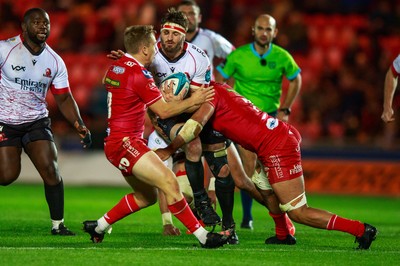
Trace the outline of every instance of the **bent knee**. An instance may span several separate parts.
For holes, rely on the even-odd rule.
[[[18,177],[19,175],[19,173],[7,173],[7,171],[5,172],[0,173],[0,185],[3,186],[7,186],[14,182]]]

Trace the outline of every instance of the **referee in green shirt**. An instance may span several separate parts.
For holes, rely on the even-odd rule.
[[[291,111],[291,107],[300,90],[301,84],[301,70],[292,57],[286,50],[272,43],[278,32],[275,19],[271,15],[263,14],[256,19],[252,32],[254,38],[254,42],[239,47],[228,55],[224,63],[217,67],[220,76],[217,75],[217,81],[226,81],[232,77],[234,80],[234,89],[240,94],[251,101],[259,108],[263,111],[284,121],[288,121]],[[251,213],[252,199],[241,190],[242,197],[243,217],[241,228],[252,228],[252,217]],[[252,176],[254,172],[256,164],[256,156],[240,148],[240,154],[243,161],[245,171],[248,176]],[[288,91],[281,104],[282,88],[282,82],[284,77],[288,79],[289,83]]]

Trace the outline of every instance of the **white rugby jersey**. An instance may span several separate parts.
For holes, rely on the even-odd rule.
[[[394,60],[392,66],[392,71],[395,76],[399,76],[400,74],[400,53]],[[398,75],[395,75],[396,74]]]
[[[165,57],[161,51],[161,44],[159,41],[156,46],[157,50],[153,61],[149,68],[152,73],[157,86],[159,86],[162,80],[166,77],[173,73],[181,72],[186,73],[192,85],[200,86],[203,84],[209,84],[211,77],[211,70],[210,61],[208,57],[202,49],[195,45],[187,42],[185,42],[183,47],[184,53],[176,59],[172,61]]]
[[[21,35],[6,40],[0,41],[0,122],[15,125],[34,121],[48,116],[47,104],[45,100],[49,87],[53,94],[61,94],[69,91],[69,86],[67,70],[64,61],[46,44],[44,50],[38,55],[34,55],[24,46]]]
[[[205,51],[209,58],[211,62],[211,69],[213,72],[213,63],[214,57],[224,59],[232,52],[235,48],[229,41],[219,34],[207,29],[199,28],[198,32],[194,36],[189,42],[196,45]]]

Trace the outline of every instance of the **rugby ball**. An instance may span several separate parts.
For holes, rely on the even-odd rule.
[[[161,87],[165,86],[169,86],[168,85],[173,87],[173,94],[176,96],[181,95],[183,99],[184,98],[186,97],[189,91],[190,86],[190,82],[188,78],[185,73],[179,72],[178,73],[174,73],[168,76],[164,79],[163,79],[161,83]],[[167,84],[164,85],[165,81]]]

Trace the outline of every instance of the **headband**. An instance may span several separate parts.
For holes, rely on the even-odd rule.
[[[186,34],[186,32],[185,28],[178,24],[170,22],[167,22],[163,24],[161,28],[161,31],[165,30],[169,30],[176,31],[184,35]]]

